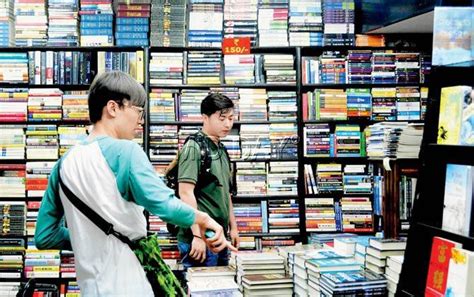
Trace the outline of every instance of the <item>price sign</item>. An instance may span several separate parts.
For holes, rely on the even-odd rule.
[[[250,37],[244,37],[242,38],[225,38],[223,39],[222,48],[222,53],[225,55],[247,54],[250,54]]]

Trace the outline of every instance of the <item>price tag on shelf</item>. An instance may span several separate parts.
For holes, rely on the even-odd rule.
[[[250,37],[243,37],[241,38],[224,38],[222,44],[222,53],[225,55],[249,54],[250,54]]]

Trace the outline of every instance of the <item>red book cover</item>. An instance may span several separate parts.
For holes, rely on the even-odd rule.
[[[451,258],[451,252],[452,248],[457,247],[461,247],[463,246],[459,243],[452,241],[439,237],[434,237],[433,240],[430,261],[426,286],[425,291],[425,297],[444,296],[446,285],[449,265],[449,261]]]

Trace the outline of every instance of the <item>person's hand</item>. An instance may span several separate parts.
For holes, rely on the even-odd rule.
[[[237,249],[228,242],[225,237],[222,226],[221,226],[207,214],[197,210],[197,214],[195,223],[199,225],[201,232],[201,236],[204,240],[205,237],[209,249],[214,253],[218,253],[227,247],[232,251],[237,252]],[[206,238],[205,234],[206,230],[214,231],[214,236],[210,238]]]
[[[239,235],[238,230],[237,228],[231,228],[230,232],[231,242],[234,247],[238,249],[240,245],[240,239]]]
[[[203,239],[196,237],[194,237],[191,244],[191,249],[189,253],[189,256],[193,259],[201,263],[205,262],[206,256],[206,244]]]

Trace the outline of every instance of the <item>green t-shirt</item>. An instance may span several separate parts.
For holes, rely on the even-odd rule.
[[[199,210],[207,213],[223,227],[225,232],[227,232],[229,223],[229,201],[231,173],[229,165],[229,161],[225,152],[225,148],[221,143],[217,146],[210,138],[205,137],[211,152],[211,165],[210,172],[217,177],[219,183],[213,182],[203,188],[199,191],[195,191],[197,206]],[[179,156],[178,182],[186,182],[196,184],[200,170],[201,162],[200,146],[193,140],[189,140],[182,149]],[[191,243],[193,236],[190,228],[180,228],[177,237],[179,242]]]

